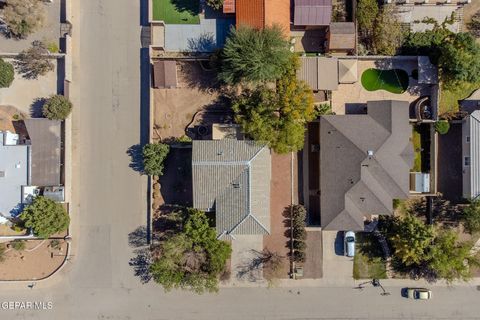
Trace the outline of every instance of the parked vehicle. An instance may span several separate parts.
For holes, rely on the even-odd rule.
[[[354,257],[355,253],[355,233],[352,231],[347,231],[345,234],[344,241],[345,247],[344,251],[346,256],[349,257]]]
[[[409,299],[422,300],[428,300],[432,298],[432,294],[431,290],[424,288],[407,288],[407,296]]]

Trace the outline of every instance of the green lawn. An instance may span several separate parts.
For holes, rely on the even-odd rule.
[[[412,138],[411,138],[414,150],[414,165],[411,171],[414,172],[422,172],[426,173],[430,172],[430,145],[431,147],[430,138],[430,127],[424,123],[419,125],[413,125],[412,128]]]
[[[416,126],[412,126],[412,140],[414,151],[414,165],[412,169],[413,172],[421,172],[422,165],[421,146],[421,137],[419,132],[416,128]]]
[[[385,279],[387,278],[385,262],[383,260],[381,256],[381,248],[377,241],[372,234],[364,233],[357,233],[356,236],[357,240],[354,260],[353,275],[354,279]]]
[[[199,0],[153,0],[153,6],[152,10],[153,16],[153,20],[158,21],[163,21],[167,24],[200,24],[199,13]]]
[[[439,107],[439,115],[451,112],[455,112],[459,111],[459,105],[458,101],[466,98],[472,94],[476,89],[480,88],[480,83],[459,82],[453,85],[447,86],[442,85],[441,89]]]
[[[368,91],[385,90],[392,93],[396,94],[400,94],[406,91],[408,87],[409,83],[409,76],[407,72],[401,69],[382,70],[373,68],[371,68],[364,71],[361,77],[361,82],[364,88]]]

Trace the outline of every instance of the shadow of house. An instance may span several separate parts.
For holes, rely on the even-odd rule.
[[[206,52],[210,52],[214,51],[215,48],[217,48],[217,41],[215,41],[213,33],[209,33],[205,32],[195,38],[189,38],[188,41],[188,51],[191,52],[199,52],[201,53]]]
[[[159,178],[161,189],[160,191],[165,203],[169,205],[176,205],[188,207],[192,206],[193,201],[192,190],[192,150],[190,145],[178,147],[174,146],[171,147],[170,152],[165,161],[165,167],[169,170],[165,170],[165,174]]]

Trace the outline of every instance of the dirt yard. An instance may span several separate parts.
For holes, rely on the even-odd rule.
[[[480,1],[478,0],[474,0],[469,4],[465,5],[463,8],[463,21],[462,30],[464,31],[468,31],[468,27],[467,26],[470,21],[472,16],[477,12],[480,11]]]
[[[15,124],[15,121],[18,120],[26,118],[27,116],[23,113],[14,107],[12,106],[0,106],[0,131],[8,130],[8,131],[17,133],[21,133],[19,129],[19,126]]]
[[[288,278],[290,269],[289,258],[288,256],[289,252],[288,244],[289,238],[285,235],[288,229],[284,222],[284,210],[292,203],[291,178],[291,154],[279,155],[272,152],[272,165],[271,188],[270,192],[271,196],[270,206],[271,216],[271,234],[263,238],[264,248],[277,253],[284,257],[283,261],[282,270],[278,272],[281,278]]]
[[[187,126],[193,119],[196,112],[209,107],[216,105],[218,101],[219,95],[215,87],[215,73],[202,69],[200,62],[178,62],[178,88],[170,89],[153,89],[154,105],[154,134],[157,138],[164,139],[172,137],[180,137],[185,134],[185,130]]]
[[[29,240],[25,242],[25,248],[20,251],[16,250],[9,244],[1,244],[7,246],[4,255],[4,261],[0,263],[0,280],[38,280],[47,277],[56,271],[62,264],[66,257],[67,243],[63,240],[59,240],[58,244],[52,243],[52,240]]]

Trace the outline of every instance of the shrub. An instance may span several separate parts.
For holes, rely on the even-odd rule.
[[[305,252],[301,251],[294,251],[293,256],[293,261],[296,262],[305,262],[306,260],[306,256]]]
[[[170,148],[167,144],[157,143],[152,143],[144,146],[143,149],[143,156],[144,172],[148,175],[152,175],[159,176],[163,175],[164,164],[164,160],[165,160],[169,152]]]
[[[14,240],[16,241],[12,241],[10,244],[13,249],[17,251],[23,251],[25,249],[26,245],[25,241],[21,240]]]
[[[64,231],[68,228],[70,220],[68,214],[62,206],[52,200],[41,196],[37,196],[30,205],[26,206],[19,217],[23,222],[25,226],[32,229],[35,235],[41,238],[47,238],[56,233]]]
[[[464,222],[464,226],[466,230],[470,233],[472,233],[480,231],[480,200],[472,200],[469,206],[464,209],[463,211],[462,218]]]
[[[444,120],[440,120],[435,123],[435,127],[436,131],[440,134],[445,134],[449,131],[450,125],[448,121]]]
[[[293,243],[293,249],[297,250],[298,251],[305,251],[307,246],[305,242],[300,240],[294,240]]]
[[[207,5],[214,9],[218,10],[221,9],[224,3],[224,0],[206,0]]]
[[[34,0],[7,0],[5,8],[3,10],[3,17],[8,27],[10,32],[14,37],[21,38],[25,38],[32,33],[40,28],[44,23],[46,13],[42,1]]]
[[[14,69],[13,65],[7,62],[0,58],[0,88],[6,88],[10,86],[14,79]]]
[[[50,243],[50,247],[54,249],[59,249],[61,244],[59,240],[55,239],[53,240],[51,240]]]
[[[6,248],[4,244],[0,244],[0,262],[6,261],[5,260],[5,254]]]
[[[67,118],[71,111],[73,106],[71,102],[67,98],[62,95],[52,95],[46,102],[43,107],[43,115],[47,118],[51,120],[63,120]]]

